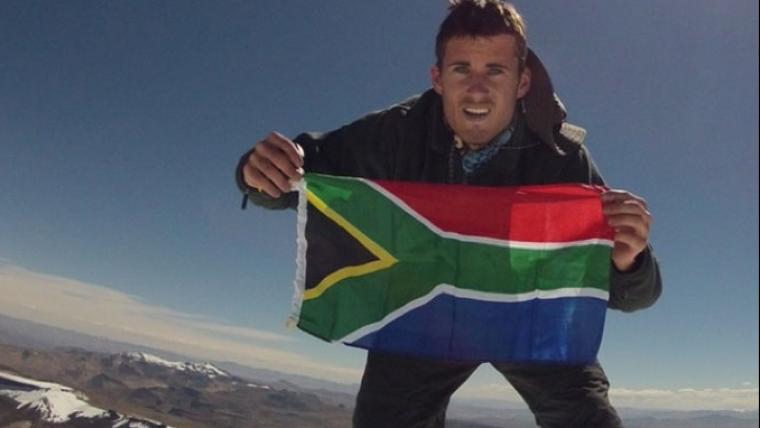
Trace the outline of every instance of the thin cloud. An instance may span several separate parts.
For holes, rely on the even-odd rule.
[[[297,353],[277,349],[275,345],[293,341],[290,337],[266,331],[222,324],[211,319],[148,304],[139,298],[104,287],[65,278],[37,273],[7,263],[0,266],[0,312],[9,316],[115,340],[163,349],[184,354],[194,358],[232,361],[237,363],[343,382],[357,382],[361,376],[361,370],[322,363]],[[745,388],[721,388],[643,389],[613,388],[610,392],[611,401],[618,407],[672,410],[753,410],[758,408],[758,388],[744,381]],[[455,393],[458,398],[500,400],[511,403],[522,403],[520,396],[505,380],[485,384],[467,383]]]
[[[758,388],[705,388],[699,389],[693,388],[671,389],[637,389],[613,388],[610,392],[610,396],[617,406],[653,409],[672,410],[738,410],[743,411],[754,410],[758,408]]]
[[[455,396],[470,399],[501,400],[514,403],[522,403],[521,397],[507,381],[504,380],[499,382],[483,384],[473,384],[467,383],[458,389]]]
[[[0,266],[0,312],[8,316],[115,340],[163,349],[188,355],[194,358],[222,360],[287,372],[348,382],[356,382],[361,376],[360,370],[320,363],[297,353],[277,349],[275,345],[293,341],[291,337],[261,330],[228,325],[209,319],[145,303],[139,298],[101,286],[61,277],[33,272],[17,266],[6,264]]]
[[[716,388],[648,389],[612,388],[609,394],[611,400],[615,406],[620,408],[624,407],[654,410],[679,410],[683,411],[698,410],[729,410],[748,411],[758,409],[758,388]],[[520,395],[505,381],[501,383],[493,383],[478,385],[465,385],[456,393],[460,398],[475,399],[500,400],[513,403],[521,402]]]

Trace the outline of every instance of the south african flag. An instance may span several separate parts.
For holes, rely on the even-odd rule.
[[[601,211],[600,187],[573,184],[508,187],[485,187],[386,181],[312,174],[306,174],[300,188],[296,293],[292,320],[303,330],[326,341],[341,342],[357,347],[455,361],[558,363],[587,363],[595,359],[601,342],[609,292],[610,253],[613,235]]]

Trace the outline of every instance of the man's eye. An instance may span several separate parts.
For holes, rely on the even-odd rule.
[[[468,68],[465,66],[455,66],[452,70],[453,72],[458,73],[466,73],[468,72]]]
[[[491,68],[488,70],[488,74],[491,75],[500,75],[504,73],[504,70],[500,68]]]

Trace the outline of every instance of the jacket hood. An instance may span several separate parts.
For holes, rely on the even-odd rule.
[[[565,107],[555,92],[550,78],[546,69],[541,61],[532,49],[528,49],[528,54],[526,64],[531,71],[531,88],[523,98],[524,118],[528,127],[543,141],[558,153],[563,154],[564,150],[560,148],[568,142],[578,144],[582,143],[586,135],[585,129],[565,122],[567,114]]]

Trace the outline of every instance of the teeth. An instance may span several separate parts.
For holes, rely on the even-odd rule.
[[[466,113],[478,115],[483,115],[487,114],[491,111],[490,110],[486,108],[465,108],[464,110]]]

